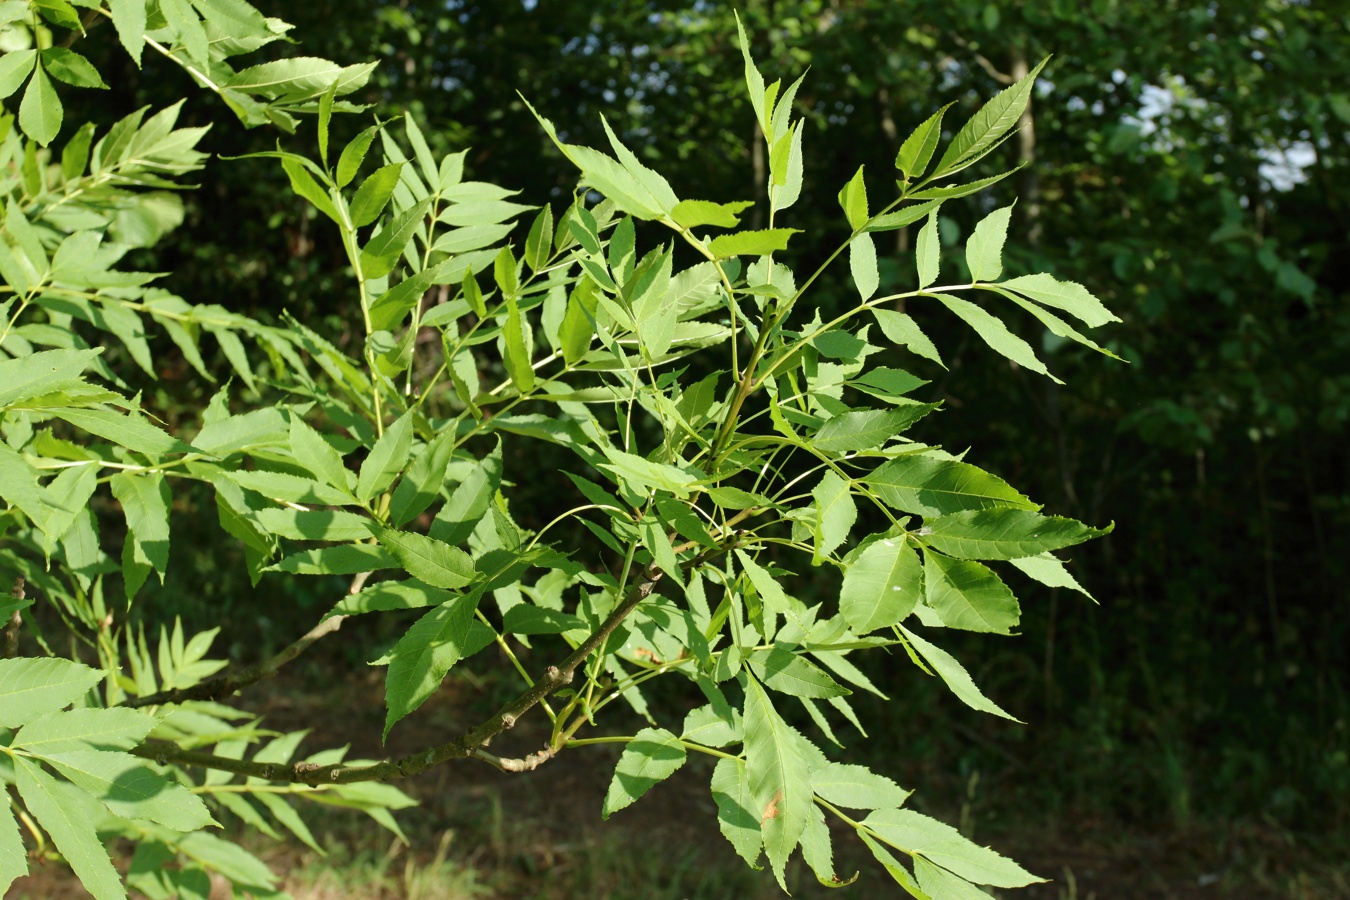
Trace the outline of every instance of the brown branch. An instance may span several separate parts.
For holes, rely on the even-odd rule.
[[[15,610],[11,615],[3,630],[3,658],[11,658],[15,656],[18,648],[19,630],[22,624],[22,618],[19,610]],[[11,596],[15,599],[21,601],[25,599],[25,580],[23,576],[18,576],[15,581],[11,590]]]
[[[225,699],[241,689],[262,680],[273,677],[281,667],[292,661],[319,639],[338,630],[347,617],[343,615],[336,615],[322,621],[303,636],[268,659],[233,673],[226,673],[185,688],[176,688],[126,700],[122,705],[133,708],[186,702],[191,700],[210,701]]]
[[[264,679],[273,677],[281,667],[292,661],[322,637],[337,631],[348,616],[336,615],[325,619],[304,635],[267,660],[233,673],[222,673],[190,687],[163,691],[128,700],[121,705],[133,708],[184,702],[193,700],[212,701],[224,699],[241,689]],[[366,572],[355,575],[348,589],[349,596],[361,591],[372,572]]]
[[[652,592],[664,573],[652,564],[643,570],[641,580],[633,585],[627,597],[610,614],[560,665],[550,666],[532,686],[501,708],[496,714],[456,739],[394,760],[363,766],[256,763],[177,747],[170,743],[154,743],[135,748],[131,753],[161,764],[173,763],[220,770],[276,782],[318,785],[395,780],[414,776],[451,759],[479,758],[505,771],[530,771],[554,756],[560,748],[550,747],[521,759],[499,758],[483,750],[495,736],[513,727],[520,717],[556,690],[572,682],[575,672],[595,651],[599,650],[614,631]],[[681,568],[693,568],[735,547],[735,536],[726,545],[710,550],[682,564]]]

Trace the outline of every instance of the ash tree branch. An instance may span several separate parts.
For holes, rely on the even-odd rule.
[[[521,759],[501,758],[483,749],[499,734],[513,727],[520,717],[553,692],[572,682],[575,672],[593,653],[600,649],[621,623],[651,594],[663,574],[655,565],[648,565],[625,598],[595,630],[559,665],[549,667],[541,678],[488,719],[456,739],[394,760],[363,766],[261,763],[224,757],[157,742],[136,747],[131,753],[162,765],[170,763],[225,771],[275,782],[320,786],[372,781],[390,781],[415,776],[450,759],[477,758],[502,770],[514,772],[530,771],[552,758],[561,748],[549,747]],[[726,545],[710,550],[680,565],[682,569],[694,568],[732,549],[738,541],[736,535]]]
[[[284,666],[299,656],[320,639],[339,630],[342,624],[348,617],[344,615],[335,615],[323,620],[304,635],[268,659],[235,672],[223,673],[186,688],[168,690],[126,700],[121,706],[135,708],[193,701],[213,701],[225,699],[245,687],[274,676]],[[354,594],[360,591],[371,573],[365,572],[354,577],[348,593]]]

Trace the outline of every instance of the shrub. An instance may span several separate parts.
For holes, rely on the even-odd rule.
[[[710,782],[720,830],[749,865],[765,857],[780,885],[796,850],[824,884],[838,885],[826,816],[841,819],[913,896],[955,896],[974,883],[1014,888],[1038,880],[1012,862],[903,805],[908,793],[882,774],[832,759],[819,747],[842,722],[863,730],[848,699],[852,689],[880,693],[850,657],[896,647],[971,707],[1010,719],[926,633],[942,627],[1009,635],[1020,617],[1017,601],[986,560],[1005,562],[1045,584],[1080,588],[1053,552],[1104,532],[1049,515],[1001,479],[904,432],[939,406],[907,396],[926,382],[893,365],[896,345],[941,365],[940,352],[899,304],[952,312],[1011,362],[1051,377],[1030,346],[964,293],[982,292],[998,311],[1020,306],[1056,335],[1097,347],[1057,315],[1063,311],[1094,327],[1114,318],[1084,288],[1040,274],[999,280],[1012,207],[991,211],[966,242],[963,271],[939,286],[938,208],[1006,176],[942,185],[993,151],[1018,122],[1039,69],[1007,88],[943,143],[940,110],[898,148],[896,197],[874,211],[862,170],[838,193],[849,235],[820,268],[801,277],[780,260],[799,232],[782,224],[802,188],[803,125],[791,117],[795,85],[765,84],[746,49],[746,84],[769,160],[766,230],[739,230],[746,202],[683,199],[606,125],[613,155],[563,142],[547,118],[538,121],[580,172],[580,185],[566,208],[538,206],[521,241],[510,242],[525,207],[505,188],[464,179],[464,152],[435,159],[414,120],[373,123],[343,148],[329,147],[330,122],[372,70],[300,56],[235,70],[228,62],[286,34],[240,0],[3,3],[9,52],[0,59],[0,94],[22,98],[0,121],[5,210],[0,272],[6,282],[0,356],[0,564],[15,576],[0,672],[0,776],[11,789],[0,819],[0,884],[9,885],[50,842],[94,896],[205,896],[214,872],[248,895],[271,896],[276,879],[254,856],[204,830],[227,816],[271,833],[274,822],[315,844],[292,802],[357,807],[397,834],[392,812],[412,802],[391,783],[455,760],[526,773],[577,747],[624,744],[601,814],[622,810],[698,752],[718,759]],[[99,89],[101,76],[69,43],[102,17],[137,62],[149,48],[180,65],[250,125],[269,123],[289,132],[312,116],[318,154],[272,151],[294,190],[342,237],[350,292],[339,300],[363,326],[352,352],[295,318],[270,325],[241,312],[187,302],[119,264],[131,248],[152,245],[182,218],[175,192],[202,163],[205,128],[177,128],[180,106],[127,116],[102,135],[82,123],[56,154],[63,107],[51,79]],[[387,654],[385,735],[437,691],[448,672],[493,646],[521,680],[519,695],[456,739],[394,760],[347,760],[340,748],[300,754],[301,731],[276,734],[229,702],[356,616],[418,617]],[[168,566],[174,488],[190,481],[210,486],[222,529],[241,544],[251,581],[345,576],[351,588],[313,628],[270,659],[234,671],[207,657],[218,628],[187,636],[179,626],[150,636],[127,623],[134,597]],[[205,334],[234,374],[200,413],[200,427],[166,430],[127,385],[134,366],[155,377],[151,332],[164,334],[206,380]],[[873,234],[917,224],[917,290],[881,294]],[[829,322],[812,312],[808,294],[846,252],[858,304]],[[551,721],[548,744],[522,759],[496,756],[489,743],[527,714]],[[645,707],[643,685],[661,676],[687,682],[688,715],[663,727]],[[61,639],[34,632],[38,656],[16,656],[23,611],[40,598],[62,627]],[[534,529],[523,527],[511,499],[575,495],[577,503]],[[793,596],[789,575],[809,565],[839,585],[813,605]],[[604,731],[605,710],[621,699],[651,721],[633,736]],[[543,441],[579,458],[578,473],[528,465],[530,443]],[[137,843],[125,885],[102,845],[113,834]]]

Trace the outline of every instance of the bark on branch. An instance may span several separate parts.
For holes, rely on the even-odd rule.
[[[573,681],[576,670],[607,641],[621,623],[651,594],[663,574],[654,564],[643,568],[641,579],[633,585],[626,597],[594,631],[559,665],[549,667],[541,678],[491,717],[455,740],[392,760],[365,766],[260,763],[228,758],[199,751],[182,749],[171,743],[150,743],[134,749],[131,753],[163,765],[169,763],[220,770],[276,782],[321,786],[372,781],[391,781],[414,776],[451,759],[479,758],[506,772],[530,771],[553,757],[558,750],[550,747],[521,759],[498,758],[484,748],[499,734],[514,727],[519,718],[552,693]],[[692,568],[733,548],[737,540],[733,534],[727,544],[686,561],[680,568]]]

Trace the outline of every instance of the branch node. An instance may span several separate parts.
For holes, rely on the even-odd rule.
[[[516,716],[508,713],[509,714],[503,714],[501,718],[501,722],[503,730],[509,729],[513,728],[516,722]]]

